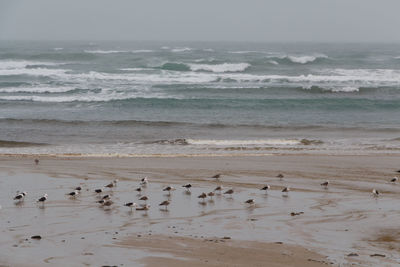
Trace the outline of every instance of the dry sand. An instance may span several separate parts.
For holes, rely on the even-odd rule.
[[[399,157],[395,155],[347,156],[318,155],[276,155],[256,157],[186,157],[164,158],[72,158],[41,157],[39,166],[34,165],[32,157],[6,156],[0,158],[0,187],[2,191],[0,198],[0,233],[0,266],[41,266],[45,264],[56,266],[96,266],[107,265],[130,266],[345,266],[353,264],[363,266],[397,266],[400,262],[400,233],[398,229],[400,214],[397,203],[400,197],[400,185],[388,183],[400,167]],[[122,204],[129,201],[140,203],[138,194],[134,190],[143,176],[148,176],[151,182],[142,194],[149,196],[150,211],[132,211]],[[99,199],[92,191],[118,178],[121,182],[112,190],[105,190],[111,195],[115,204],[109,208],[102,208],[95,202]],[[197,198],[200,193],[210,191],[218,185],[236,190],[232,197],[216,196],[203,202]],[[12,199],[17,190],[29,191],[23,204],[16,205]],[[78,199],[70,199],[65,195],[78,185],[84,189]],[[44,193],[49,194],[49,201],[42,207],[34,201]],[[169,196],[161,191],[165,185],[174,185],[177,189]],[[167,211],[159,208],[157,204],[166,199],[172,201]],[[191,194],[186,193],[181,185],[190,182],[193,186]],[[371,194],[372,187],[382,191],[380,198],[373,198]],[[272,185],[268,195],[259,190],[265,184]],[[284,186],[290,186],[292,191],[286,196],[281,191]],[[329,188],[325,189],[319,184],[327,179],[331,182]],[[244,201],[251,198],[257,203],[253,206],[245,205]],[[42,240],[30,240],[31,235],[42,235]],[[222,174],[219,180],[209,178],[218,173]],[[285,176],[282,180],[275,176],[281,172]],[[305,212],[292,217],[291,212]],[[351,252],[359,256],[348,256]]]

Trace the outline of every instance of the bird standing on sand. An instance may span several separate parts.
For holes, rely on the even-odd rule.
[[[95,193],[99,194],[103,192],[103,190],[101,189],[95,189],[95,191],[94,189]]]
[[[374,197],[378,197],[380,194],[380,192],[378,190],[374,189],[373,188],[372,193]]]
[[[290,188],[288,187],[286,187],[281,191],[287,195],[290,190]]]
[[[145,186],[148,184],[148,180],[147,176],[143,178],[142,178],[140,182],[140,185]]]
[[[38,165],[39,163],[39,159],[35,158],[37,159],[34,159],[35,164]]]
[[[326,181],[320,184],[322,186],[326,188],[328,187],[329,183],[329,182],[327,179]]]
[[[186,184],[181,187],[187,188],[185,189],[189,192],[191,187],[193,186],[190,184]]]
[[[260,189],[261,190],[265,191],[266,194],[267,192],[270,188],[270,186],[268,185],[265,186]]]
[[[141,196],[143,197],[139,198],[139,200],[144,201],[146,203],[147,203],[148,197],[146,196]]]
[[[220,178],[222,174],[219,173],[211,177],[212,178],[219,179]]]
[[[168,186],[166,187],[162,190],[168,192],[169,196],[171,193],[171,191],[175,190],[175,188],[171,186]]]
[[[168,208],[169,203],[170,205],[170,201],[166,200],[162,202],[158,205],[161,206],[165,206],[165,210],[169,209]]]
[[[137,204],[133,202],[127,202],[129,203],[125,203],[124,206],[128,207],[132,210],[134,208],[136,208]]]
[[[79,186],[75,188],[75,190],[80,191],[83,189]]]
[[[207,196],[207,194],[203,192],[203,193],[198,196],[198,198],[202,199],[203,201],[204,203],[204,201]]]
[[[138,195],[140,195],[142,191],[142,188],[140,187],[139,187],[134,190],[138,192]]]
[[[396,176],[390,180],[390,182],[395,183],[397,182],[399,178]]]
[[[77,190],[75,190],[67,194],[70,198],[76,198],[76,197],[79,193],[79,191]]]
[[[106,199],[108,200],[103,200],[102,206],[105,207],[110,207],[114,202],[110,199]]]
[[[215,193],[211,191],[212,192],[207,193],[207,197],[208,195],[211,199],[212,201],[214,194],[215,196]]]
[[[223,186],[217,186],[214,190],[214,192],[216,191],[220,192],[218,193],[220,194],[223,188],[221,187]]]
[[[138,211],[145,211],[149,210],[150,206],[151,205],[142,205],[144,206],[136,207],[137,212]]]
[[[13,199],[19,202],[25,201],[24,200],[24,199],[27,194],[27,192],[23,192],[19,193],[17,191],[17,194]]]
[[[280,173],[281,174],[279,174],[275,177],[282,179],[284,178],[284,175]]]
[[[246,204],[252,205],[256,203],[255,202],[254,199],[247,199],[249,200],[245,201],[245,205]]]
[[[224,192],[224,194],[231,196],[232,196],[232,195],[234,192],[234,190],[232,189],[230,189]]]
[[[48,198],[48,194],[45,194],[37,200],[38,203],[42,203],[43,206],[44,204],[44,203],[47,199]]]

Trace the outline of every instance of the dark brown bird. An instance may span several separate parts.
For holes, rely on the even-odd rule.
[[[190,191],[190,188],[193,186],[190,184],[186,184],[182,186],[182,187],[186,188],[187,191]]]
[[[255,201],[252,199],[247,199],[249,200],[245,201],[246,204],[250,204],[251,205],[255,204]]]
[[[163,191],[167,191],[170,196],[171,192],[171,191],[175,190],[175,188],[171,186],[168,186],[164,188]]]
[[[20,193],[16,192],[18,193],[13,199],[18,201],[21,202],[22,202],[27,194],[26,192],[22,192]]]
[[[98,193],[102,193],[104,191],[101,189],[95,189],[95,192]]]
[[[139,198],[139,200],[147,202],[148,198],[147,196],[141,196],[143,197]]]
[[[207,196],[207,194],[203,192],[203,193],[198,196],[198,198],[201,198],[204,202],[204,200]]]
[[[391,179],[390,182],[395,183],[397,182],[399,178],[397,177],[395,177]]]
[[[329,183],[328,179],[327,181],[326,181],[322,183],[321,182],[321,186],[328,187]]]
[[[276,177],[281,179],[285,177],[284,176],[283,174],[278,174]]]
[[[282,191],[282,192],[287,193],[291,190],[290,189],[289,187],[285,187]]]
[[[267,185],[263,187],[259,190],[262,190],[266,192],[271,188],[269,187],[271,186]]]
[[[131,208],[131,209],[136,207],[138,205],[136,203],[132,202],[127,202],[129,203],[125,203],[124,206]]]
[[[34,159],[35,164],[38,165],[39,163],[39,159]]]
[[[145,211],[149,210],[150,206],[151,205],[143,205],[145,206],[136,207],[136,210],[141,211]]]
[[[80,191],[83,189],[79,186],[75,188],[75,190]]]
[[[218,186],[213,190],[215,191],[217,191],[221,192],[222,190],[222,186]]]
[[[219,179],[220,178],[222,174],[217,174],[211,177],[212,178]]]
[[[224,194],[232,195],[234,192],[234,190],[232,189],[230,189],[226,191],[225,190]]]
[[[166,200],[162,202],[158,205],[161,206],[165,206],[166,211],[167,209],[167,208],[170,203],[168,200]]]
[[[212,200],[212,197],[216,194],[214,192],[210,192],[206,195],[209,196]]]

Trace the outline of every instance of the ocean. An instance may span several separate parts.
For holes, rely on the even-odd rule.
[[[0,154],[132,155],[215,155],[293,153],[347,153],[351,154],[396,153],[400,152],[400,44],[231,43],[180,42],[50,42],[0,41]]]

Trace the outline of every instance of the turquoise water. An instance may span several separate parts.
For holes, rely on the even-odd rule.
[[[0,141],[0,153],[130,153],[135,154],[174,153],[262,153],[289,151],[350,151],[354,152],[397,151],[400,147],[400,45],[354,44],[266,44],[244,43],[173,43],[151,42],[122,43],[102,42],[93,43],[65,42],[0,42]],[[30,146],[17,142],[29,142]]]

